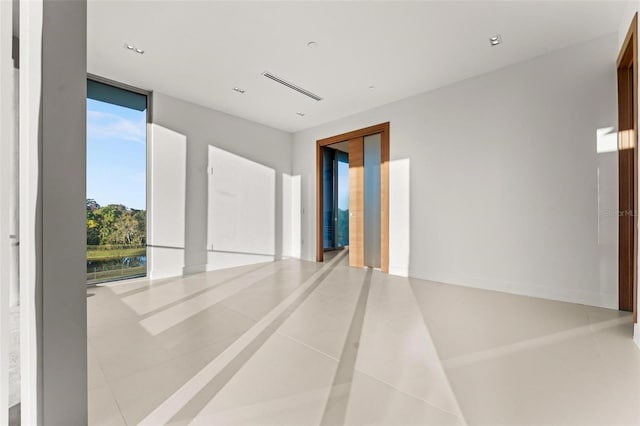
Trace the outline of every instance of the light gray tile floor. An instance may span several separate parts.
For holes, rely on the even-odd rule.
[[[631,341],[631,316],[617,311],[391,276],[377,271],[349,268],[345,253],[336,253],[324,264],[292,260],[229,269],[158,282],[139,280],[89,289],[88,307],[89,337],[89,408],[91,425],[157,425],[161,424],[228,425],[489,425],[640,425],[640,349]]]
[[[20,426],[20,333],[20,311],[19,306],[10,308],[9,321],[10,344],[9,357],[9,426]]]

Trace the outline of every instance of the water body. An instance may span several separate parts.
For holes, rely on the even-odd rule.
[[[117,269],[125,269],[146,266],[147,260],[147,256],[146,255],[134,256],[128,256],[116,259],[87,261],[87,273],[106,271]]]

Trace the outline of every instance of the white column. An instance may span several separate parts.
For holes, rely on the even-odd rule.
[[[9,254],[10,250],[9,229],[9,181],[10,139],[13,126],[13,98],[6,95],[13,92],[13,68],[11,50],[12,26],[12,2],[1,1],[0,6],[0,91],[2,95],[0,99],[0,424],[7,424],[8,420],[9,396],[9,381],[8,377],[9,361],[9,285]]]
[[[19,304],[19,166],[18,121],[19,98],[18,83],[19,79],[18,70],[14,68],[12,85],[13,93],[13,99],[11,119],[13,123],[11,130],[9,157],[9,166],[8,170],[9,178],[9,229],[8,229],[10,241],[9,268],[9,298],[10,306],[13,307]]]
[[[148,146],[149,156],[149,183],[147,223],[148,227],[147,243],[148,275],[150,279],[157,279],[183,275],[183,271],[185,260],[185,219],[186,173],[186,157],[187,141],[186,136],[152,123],[150,127]]]
[[[86,0],[32,0],[20,2],[20,272],[22,392],[22,423],[29,425],[82,425],[87,423],[85,244],[86,90]]]
[[[20,57],[19,88],[20,198],[20,232],[22,239],[20,249],[20,337],[21,367],[21,421],[27,424],[42,425],[40,400],[41,390],[39,359],[40,348],[37,340],[42,331],[37,329],[42,319],[36,316],[40,309],[38,289],[41,283],[36,284],[36,254],[41,243],[40,232],[35,232],[40,223],[37,209],[39,170],[38,155],[39,139],[38,132],[40,88],[40,59],[42,28],[42,3],[33,1],[20,2]]]

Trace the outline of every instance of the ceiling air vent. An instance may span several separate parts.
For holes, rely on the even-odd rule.
[[[296,85],[286,81],[268,72],[263,72],[262,75],[276,82],[296,91],[300,93],[317,101],[321,101],[323,98],[315,94]]]

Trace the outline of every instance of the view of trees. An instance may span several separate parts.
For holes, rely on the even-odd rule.
[[[349,243],[349,211],[347,208],[346,210],[338,209],[338,246],[347,246]]]
[[[87,245],[91,246],[102,245],[117,245],[138,246],[146,244],[146,212],[142,210],[131,209],[119,204],[110,204],[105,206],[101,206],[93,199],[87,199],[86,204],[87,226]]]

